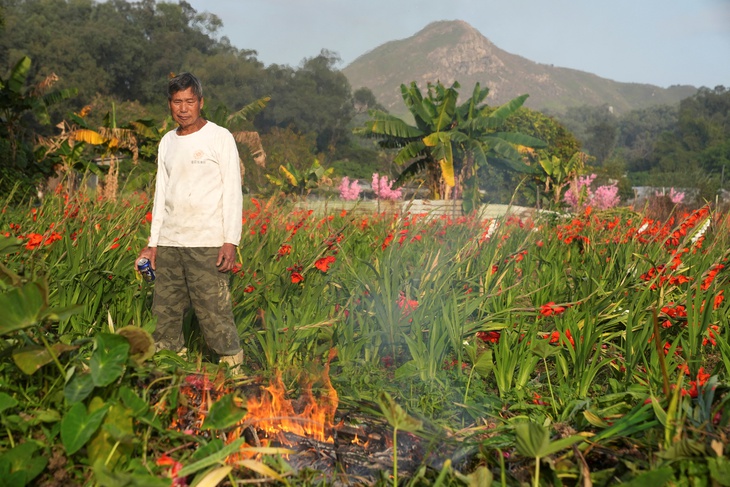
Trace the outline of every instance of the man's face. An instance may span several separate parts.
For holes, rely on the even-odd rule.
[[[200,117],[200,112],[204,105],[203,99],[198,97],[193,93],[192,88],[174,93],[169,102],[171,113],[173,118],[183,130],[194,125]]]

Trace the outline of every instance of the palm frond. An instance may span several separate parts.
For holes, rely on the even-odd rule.
[[[426,150],[426,146],[422,140],[417,140],[409,143],[403,147],[395,157],[393,162],[396,164],[404,164],[422,154]],[[425,158],[430,158],[429,154]]]
[[[513,144],[520,145],[532,148],[543,148],[547,147],[547,143],[541,139],[517,132],[496,132],[489,135],[496,137]]]
[[[490,165],[507,170],[525,174],[539,174],[540,170],[539,166],[530,166],[521,161],[503,158],[498,156],[488,157]]]
[[[245,106],[236,112],[228,116],[227,120],[229,124],[231,124],[243,121],[250,121],[267,106],[272,97],[268,96],[265,96]]]
[[[397,137],[407,139],[414,139],[422,136],[423,132],[417,128],[410,125],[398,118],[381,112],[375,117],[365,123],[363,127],[358,128],[353,131],[356,135],[373,136],[384,136]]]
[[[497,119],[505,119],[512,114],[523,105],[526,100],[529,96],[527,93],[518,97],[499,107],[493,112],[491,113],[490,117]]]
[[[15,64],[7,81],[7,87],[9,91],[19,94],[25,84],[26,80],[31,64],[31,60],[28,56],[24,56]]]
[[[436,117],[433,123],[435,131],[441,131],[450,127],[454,121],[454,117],[456,109],[456,101],[459,94],[454,91],[449,89],[444,95],[443,101],[438,108]]]
[[[409,88],[404,84],[401,85],[401,93],[406,106],[413,116],[416,123],[419,128],[423,129],[423,127],[428,125],[428,121],[433,118],[426,108],[424,98],[420,90],[415,82],[412,82]]]
[[[395,185],[400,186],[420,173],[426,171],[428,167],[430,161],[426,158],[422,158],[413,162],[409,165],[399,174],[395,180]]]

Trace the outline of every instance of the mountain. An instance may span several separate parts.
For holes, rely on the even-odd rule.
[[[401,116],[407,113],[400,94],[400,84],[415,81],[423,91],[428,82],[440,81],[448,87],[456,80],[461,86],[460,92],[464,98],[469,97],[476,82],[491,89],[486,102],[495,107],[525,93],[530,94],[524,106],[537,110],[561,113],[568,107],[609,105],[618,114],[658,104],[673,105],[695,93],[697,88],[690,86],[675,86],[664,88],[648,84],[617,82],[578,70],[537,63],[499,48],[465,21],[435,21],[410,38],[388,42],[359,57],[342,70],[354,90],[363,87],[369,88],[379,102],[392,113]]]

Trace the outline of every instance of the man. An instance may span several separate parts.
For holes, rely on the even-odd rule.
[[[166,349],[180,352],[184,346],[182,327],[184,314],[192,306],[198,319],[202,334],[209,348],[219,355],[220,361],[234,368],[242,363],[243,354],[232,312],[228,273],[234,266],[242,229],[242,194],[238,151],[233,137],[228,130],[206,120],[200,115],[204,102],[201,82],[191,73],[183,73],[169,80],[168,99],[171,114],[178,127],[164,135],[159,145],[157,175],[149,243],[140,253],[138,259],[146,257],[157,274],[152,311],[158,319],[154,337],[157,350]]]

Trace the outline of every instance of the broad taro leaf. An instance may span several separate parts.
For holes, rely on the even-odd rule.
[[[109,385],[121,376],[128,358],[130,346],[129,342],[125,337],[113,334],[103,333],[98,333],[95,337],[95,349],[91,356],[89,364],[92,378],[94,385],[98,387],[103,387]]]
[[[108,405],[89,413],[85,405],[79,402],[73,405],[64,416],[61,422],[61,427],[60,431],[62,443],[68,455],[72,455],[82,448],[90,439],[94,433],[100,426],[108,410]]]

